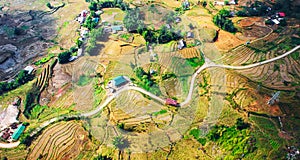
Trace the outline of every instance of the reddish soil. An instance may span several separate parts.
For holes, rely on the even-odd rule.
[[[264,22],[264,19],[261,17],[251,17],[243,19],[239,22],[239,26],[241,27],[245,27],[250,26],[256,23],[260,23]]]
[[[282,113],[279,106],[275,102],[275,104],[271,106],[269,105],[267,105],[267,101],[271,98],[267,96],[265,96],[260,98],[259,98],[246,108],[247,111],[260,112],[270,115],[277,116],[282,115]]]
[[[280,131],[278,134],[278,136],[287,140],[291,140],[293,137],[288,134],[288,133],[284,131]]]

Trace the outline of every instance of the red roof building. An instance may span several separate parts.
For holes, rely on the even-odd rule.
[[[166,101],[166,105],[178,106],[179,105],[177,101],[173,99],[169,98],[167,98]]]
[[[287,15],[283,12],[279,12],[278,15],[281,17],[285,17]]]

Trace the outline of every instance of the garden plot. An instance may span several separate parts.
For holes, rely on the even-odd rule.
[[[74,65],[72,77],[73,89],[74,102],[76,103],[75,109],[78,110],[86,111],[90,109],[92,109],[94,101],[94,94],[93,79],[96,75],[95,71],[98,65],[98,62],[94,61],[91,57],[86,56],[81,58],[77,61],[76,61]]]

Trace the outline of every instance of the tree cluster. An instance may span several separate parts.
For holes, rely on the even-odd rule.
[[[175,22],[176,16],[174,12],[170,12],[168,13],[164,16],[162,20],[166,22],[167,24],[171,24],[171,23]]]
[[[58,56],[59,63],[63,64],[68,63],[70,58],[71,58],[72,53],[69,51],[63,51],[65,52],[61,52]]]
[[[251,135],[248,129],[250,126],[250,124],[246,123],[240,118],[238,118],[235,126],[230,127],[222,125],[218,126],[218,125],[214,126],[206,136],[208,140],[215,142],[219,145],[225,150],[230,152],[230,154],[226,155],[225,159],[240,159],[247,155],[248,154],[253,152],[257,149],[255,142],[256,142],[255,138]]]
[[[129,8],[129,4],[125,2],[122,1],[124,0],[114,0],[112,1],[100,1],[96,2],[92,1],[89,7],[89,8],[91,11],[95,11],[100,10],[104,8],[119,8],[124,11],[127,10],[131,9]]]
[[[59,52],[58,59],[59,63],[62,64],[68,63],[70,58],[71,58],[72,54],[78,51],[77,45],[72,47],[68,50],[60,53]],[[83,41],[78,40],[78,43],[80,43]]]
[[[2,95],[4,93],[17,88],[18,87],[26,83],[34,78],[34,75],[30,74],[28,74],[28,72],[24,70],[21,70],[16,77],[14,81],[10,82],[0,82],[0,95]]]
[[[269,7],[266,3],[260,1],[256,1],[249,6],[250,7],[244,6],[242,7],[243,9],[237,12],[236,15],[241,17],[250,16],[262,16],[274,14],[274,10],[268,10],[268,6]]]
[[[137,82],[138,85],[148,91],[152,92],[152,93],[157,95],[161,92],[160,91],[159,87],[152,78],[151,74],[148,73],[144,71],[142,67],[137,67],[137,69],[136,67],[134,71],[136,75],[136,77],[140,78],[139,79],[139,82]]]
[[[123,20],[124,25],[128,32],[138,33],[136,32],[139,32],[140,34],[145,27],[144,21],[144,17],[139,8],[135,8],[135,9],[128,10],[127,9],[126,14]]]
[[[24,102],[24,108],[25,108],[23,112],[23,113],[26,118],[30,118],[31,116],[31,112],[34,107],[38,104],[39,98],[39,93],[40,95],[39,88],[35,86],[28,92],[27,92]]]
[[[85,27],[89,29],[90,30],[91,30],[96,27],[98,23],[94,21],[92,16],[90,16],[92,15],[88,16],[83,25]]]
[[[223,9],[221,10],[213,17],[213,21],[216,25],[224,30],[225,30],[229,32],[234,32],[232,33],[236,32],[236,28],[234,26],[233,22],[229,19],[230,15],[230,11],[228,10]]]

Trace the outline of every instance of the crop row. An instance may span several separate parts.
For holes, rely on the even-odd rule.
[[[50,128],[43,132],[42,136],[41,136],[37,139],[36,144],[33,148],[31,153],[29,157],[29,159],[37,159],[40,155],[45,156],[45,155],[49,156],[53,153],[51,153],[51,149],[53,149],[53,147],[57,145],[57,141],[58,143],[62,143],[64,141],[64,137],[68,136],[68,135],[74,128],[76,124],[72,123],[73,122],[68,122],[68,123],[57,125],[54,127]]]

